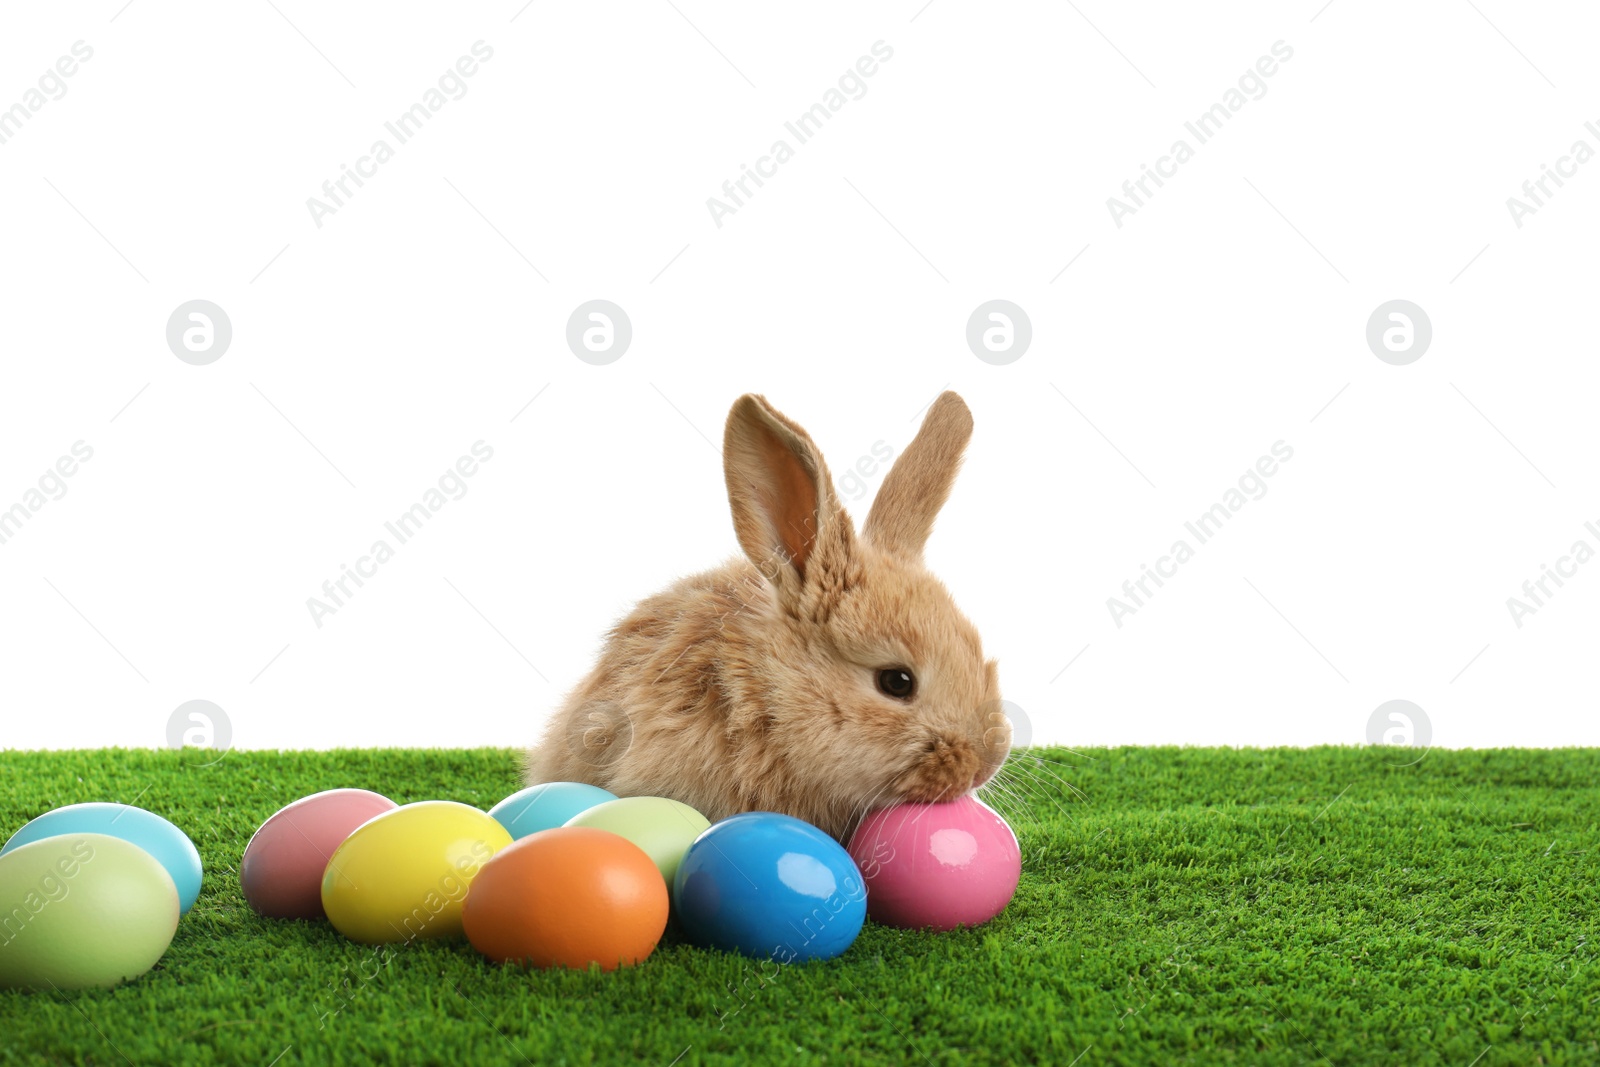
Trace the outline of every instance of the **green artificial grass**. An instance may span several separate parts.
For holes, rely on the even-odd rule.
[[[375,789],[400,802],[443,797],[486,808],[517,787],[515,754],[503,750],[232,753],[213,766],[197,766],[192,751],[0,752],[0,834],[51,807],[89,800],[131,801],[167,816],[193,836],[207,866],[203,893],[155,970],[115,990],[72,994],[0,992],[0,1063],[272,1064],[903,1063],[1202,1064],[1600,1064],[1600,975],[1592,936],[1599,903],[1600,750],[1433,751],[1413,766],[1395,766],[1394,750],[1327,747],[1307,750],[1136,748],[1037,752],[1051,761],[1018,771],[1011,799],[997,798],[1022,841],[1024,879],[1005,914],[981,928],[937,935],[869,926],[840,960],[779,968],[681,944],[663,944],[644,965],[615,973],[531,972],[489,964],[463,943],[418,943],[381,952],[342,940],[324,923],[264,921],[243,905],[235,868],[253,828],[285,802],[339,785]]]

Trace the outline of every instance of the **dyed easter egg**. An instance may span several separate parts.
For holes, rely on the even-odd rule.
[[[866,915],[866,892],[854,861],[842,846],[818,828],[785,814],[756,812],[737,815],[713,825],[693,842],[678,868],[674,886],[674,909],[686,933],[694,943],[782,963],[833,958],[846,950],[860,932]]]
[[[1014,832],[999,814],[969,794],[945,803],[906,803],[871,813],[853,834],[848,848],[863,874],[868,891],[867,910],[873,921],[892,926],[941,930],[981,924],[998,915],[1013,897],[1020,878],[1020,851]]]
[[[20,988],[46,991],[109,987],[144,974],[161,958],[175,934],[181,913],[178,892],[166,868],[149,852],[122,838],[99,834],[69,832],[9,848],[0,857],[0,988]]]
[[[199,895],[203,872],[199,853],[190,838],[170,821],[147,810],[123,804],[94,802],[69,805],[45,813],[25,824],[0,850],[0,856],[18,847],[50,837],[68,834],[102,834],[121,838],[147,851],[165,867],[177,890],[182,912],[187,913]]]
[[[565,825],[573,827],[584,826],[610,831],[623,837],[642,849],[655,863],[667,886],[671,885],[683,856],[696,838],[712,824],[694,808],[674,800],[658,797],[628,797],[601,803],[572,817]]]
[[[583,783],[569,782],[554,782],[527,787],[506,798],[490,809],[489,814],[499,821],[516,840],[541,830],[560,827],[577,814],[596,805],[617,799],[615,795],[601,788]]]
[[[426,801],[401,806],[370,819],[355,830],[333,851],[323,875],[320,892],[323,908],[332,925],[343,935],[358,942],[377,944],[452,937],[462,934],[461,909],[473,879],[495,854],[513,841],[502,825],[479,809],[451,801]]]
[[[651,954],[666,928],[670,898],[655,862],[637,846],[614,833],[587,827],[567,827],[541,831],[519,840],[492,858],[474,881],[463,910],[463,926],[474,948],[497,962],[516,961],[539,967],[587,968],[592,963],[607,971],[638,963]]]
[[[355,829],[374,817],[398,807],[391,799],[363,789],[333,789],[310,795],[285,806],[262,824],[245,848],[238,870],[245,899],[256,912],[270,918],[313,919],[324,917],[320,886],[330,857]]]

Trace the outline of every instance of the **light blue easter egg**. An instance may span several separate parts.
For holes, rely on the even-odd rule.
[[[71,805],[52,810],[33,819],[14,834],[0,850],[0,857],[28,843],[68,834],[100,834],[120,838],[148,852],[167,870],[177,890],[181,914],[186,914],[197,899],[202,882],[202,863],[196,847],[186,834],[169,821],[147,810],[123,804],[94,802]]]
[[[494,806],[489,812],[516,840],[539,831],[562,826],[575,815],[599,804],[618,799],[614,794],[595,786],[572,782],[557,782],[531,786],[511,795]]]

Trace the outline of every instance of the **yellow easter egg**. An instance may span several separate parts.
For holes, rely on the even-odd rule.
[[[462,936],[462,904],[473,879],[494,854],[512,843],[511,835],[489,814],[464,804],[447,801],[426,801],[405,805],[379,815],[358,827],[333,853],[323,874],[320,893],[324,910],[335,929],[352,940],[373,945]]]

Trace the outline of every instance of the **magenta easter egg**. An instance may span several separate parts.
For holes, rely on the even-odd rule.
[[[978,925],[998,915],[1010,901],[1018,885],[1021,869],[1019,844],[1009,825],[987,805],[970,795],[945,803],[906,803],[872,813],[860,825],[850,840],[849,852],[861,870],[867,891],[867,913],[874,922],[898,927],[943,930]]]
[[[320,886],[329,858],[354,830],[372,818],[398,807],[394,802],[374,792],[360,789],[334,789],[311,795],[286,806],[263,823],[247,845],[238,869],[245,898],[254,910],[265,917],[314,919],[324,917]]]

